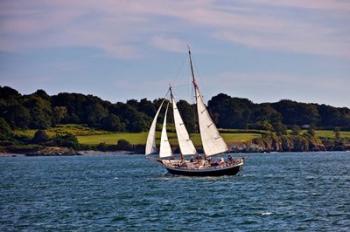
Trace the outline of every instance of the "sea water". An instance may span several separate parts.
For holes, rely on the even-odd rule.
[[[244,168],[237,176],[209,177],[190,177],[172,176],[156,163],[148,161],[143,155],[107,155],[64,157],[0,157],[0,231],[215,231],[350,231],[350,152],[324,152],[322,153],[285,153],[263,154],[244,154],[246,161]]]

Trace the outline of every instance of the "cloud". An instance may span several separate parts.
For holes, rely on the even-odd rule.
[[[204,91],[208,94],[206,98],[208,100],[211,96],[215,95],[219,92],[223,92],[235,96],[245,97],[257,102],[272,102],[287,98],[303,102],[315,102],[340,106],[349,106],[350,102],[348,95],[348,87],[350,82],[346,75],[335,75],[330,79],[329,75],[294,74],[274,72],[266,72],[262,73],[258,72],[223,72],[211,77],[202,77],[201,86]],[[216,86],[214,90],[211,86]]]
[[[187,34],[189,39],[193,38],[193,34],[199,33],[207,38],[259,49],[310,54],[349,57],[350,51],[349,31],[347,25],[349,19],[350,3],[344,1],[326,0],[312,0],[308,1],[296,0],[282,0],[278,1],[268,0],[240,0],[233,2],[217,0],[187,1],[183,0],[175,1],[166,0],[112,1],[82,0],[70,1],[66,0],[8,1],[0,1],[0,51],[22,51],[28,49],[39,49],[44,47],[75,46],[85,46],[99,49],[108,55],[120,58],[135,58],[140,57],[147,46],[171,52],[179,52],[184,50],[186,43],[180,39],[179,34]]]
[[[153,46],[162,50],[173,52],[183,53],[187,48],[187,46],[186,42],[176,38],[165,37],[161,36],[154,36],[151,41],[151,43]]]

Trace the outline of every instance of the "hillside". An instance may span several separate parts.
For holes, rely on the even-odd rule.
[[[0,87],[0,117],[6,121],[11,128],[36,129],[46,129],[59,124],[85,124],[90,127],[109,131],[130,132],[138,132],[147,131],[157,108],[160,104],[161,98],[151,101],[146,99],[136,100],[130,100],[125,103],[121,102],[113,103],[101,99],[95,96],[76,93],[60,93],[56,95],[50,96],[43,90],[39,90],[29,95],[23,95],[9,87]],[[257,104],[243,98],[236,98],[221,93],[209,100],[208,108],[215,122],[219,128],[232,129],[256,129],[282,131],[295,126],[303,128],[313,127],[315,129],[331,129],[350,130],[350,108],[339,108],[321,104],[315,104],[301,103],[285,99],[275,103],[265,103]],[[196,108],[184,100],[179,100],[178,106],[189,132],[197,132]],[[171,123],[172,120],[171,109],[168,116]]]

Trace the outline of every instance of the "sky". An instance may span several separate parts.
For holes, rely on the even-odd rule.
[[[50,95],[62,92],[76,92],[95,95],[112,102],[144,98],[153,99],[163,97],[169,85],[173,85],[176,98],[193,102],[193,94],[190,83],[190,72],[186,47],[190,45],[192,51],[196,76],[203,96],[207,100],[221,92],[234,97],[248,98],[254,102],[274,102],[284,99],[350,107],[350,0],[344,0],[192,0],[15,0],[0,0],[0,86],[6,85],[16,89],[23,94],[28,94],[42,88]]]

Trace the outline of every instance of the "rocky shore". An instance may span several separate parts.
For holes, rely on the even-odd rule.
[[[70,156],[81,155],[80,153],[75,150],[71,148],[61,147],[45,147],[41,149],[33,152],[28,153],[24,154],[27,156]]]

